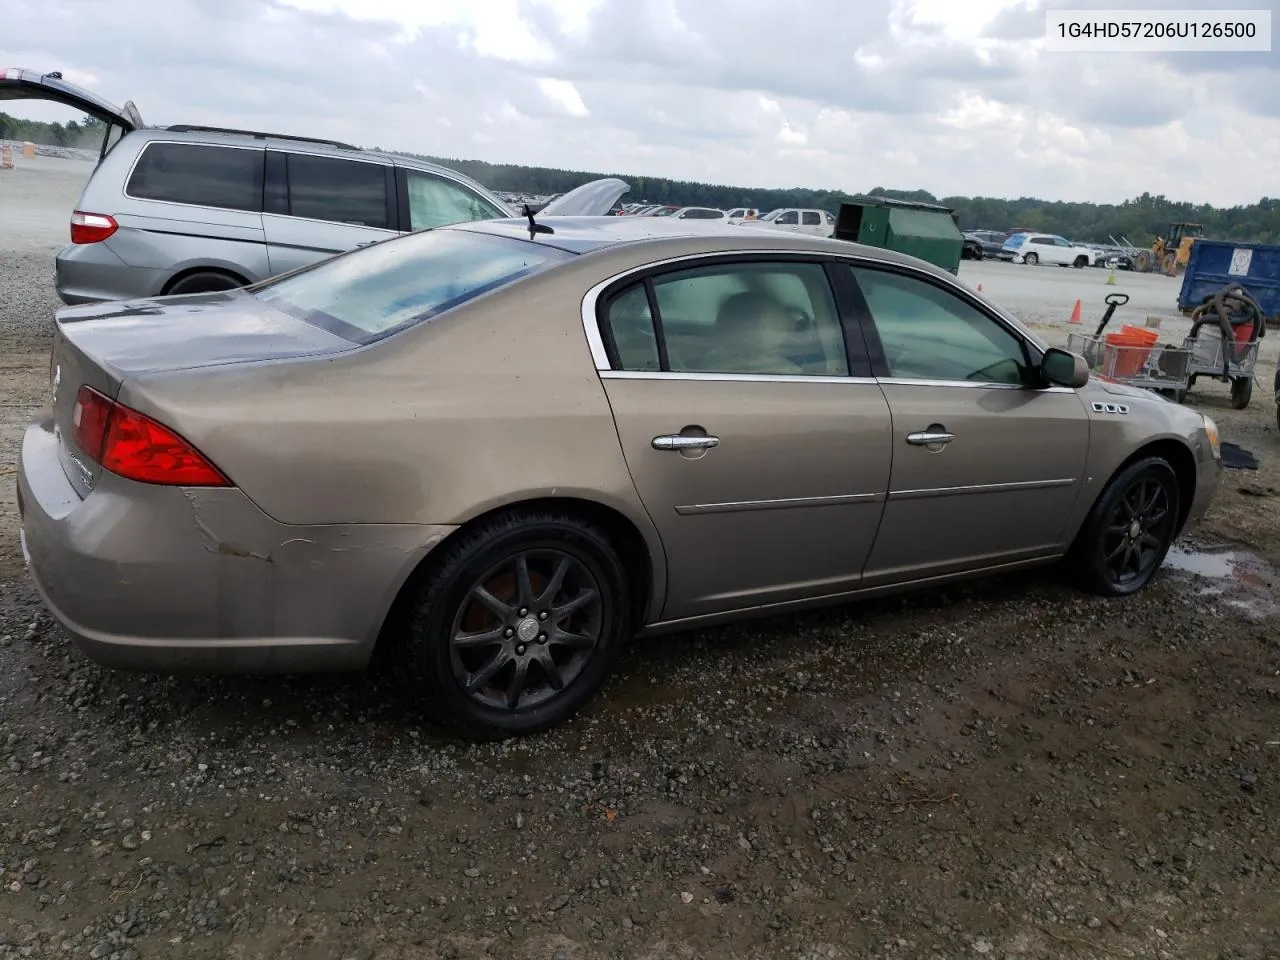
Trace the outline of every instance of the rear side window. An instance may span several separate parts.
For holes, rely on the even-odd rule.
[[[145,147],[133,169],[125,192],[134,198],[256,212],[262,209],[264,150],[258,149],[188,143],[151,142]]]
[[[821,215],[815,211],[805,211],[803,214],[803,225],[822,225]]]
[[[390,230],[388,211],[385,166],[376,163],[302,154],[286,154],[289,186],[289,213],[294,216]]]

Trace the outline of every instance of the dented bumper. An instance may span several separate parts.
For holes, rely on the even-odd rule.
[[[401,585],[423,556],[454,528],[442,526],[345,524],[298,526],[276,523],[237,489],[195,489],[141,484],[103,472],[93,492],[82,499],[65,477],[51,420],[42,416],[27,427],[17,474],[24,554],[42,600],[89,658],[114,667],[171,672],[282,672],[362,669],[368,662],[381,625]]]

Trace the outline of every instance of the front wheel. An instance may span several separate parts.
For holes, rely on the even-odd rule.
[[[1088,258],[1082,255],[1076,258],[1073,263],[1073,268],[1080,269],[1088,265]]]
[[[1039,260],[1038,254],[1032,253],[1024,255],[1024,263],[1033,266],[1038,264]]]
[[[1157,457],[1150,457],[1131,464],[1110,481],[1086,518],[1067,561],[1071,574],[1083,589],[1098,596],[1121,597],[1136,593],[1145,587],[1164,560],[1176,534],[1180,507],[1180,492],[1176,476],[1167,461]]]
[[[394,671],[427,717],[471,740],[493,740],[536,733],[563,722],[584,705],[605,679],[629,630],[629,601],[624,568],[606,535],[597,526],[561,511],[500,513],[445,547],[443,556],[414,599],[394,653]]]

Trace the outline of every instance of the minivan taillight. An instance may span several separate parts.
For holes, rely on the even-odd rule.
[[[76,442],[82,451],[105,469],[125,478],[144,483],[186,486],[229,487],[231,482],[192,445],[167,427],[136,411],[107,397],[87,385],[79,388],[73,415]]]
[[[118,225],[113,217],[107,215],[78,211],[74,211],[71,217],[70,235],[72,244],[84,244],[101,242],[113,235],[118,230]]]

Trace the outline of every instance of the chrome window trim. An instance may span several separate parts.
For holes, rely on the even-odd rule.
[[[776,256],[814,261],[835,261],[853,266],[864,265],[881,266],[903,271],[926,282],[933,281],[970,301],[977,300],[979,305],[975,307],[1004,325],[1011,333],[1042,352],[1048,348],[1017,319],[980,299],[979,295],[951,276],[936,276],[891,259],[857,254],[843,254],[835,251],[792,248],[739,248],[668,257],[625,269],[593,285],[584,296],[581,305],[581,319],[589,348],[597,370],[601,375],[631,372],[612,370],[599,329],[596,313],[599,300],[606,289],[632,276],[659,268],[691,261],[731,259],[737,257]],[[909,383],[925,386],[955,386],[990,387],[990,384],[952,381],[902,380],[883,378],[886,383]],[[678,374],[656,371],[639,373],[644,377],[670,378]],[[1037,392],[1076,392],[1070,388],[1050,387]],[[782,377],[778,379],[812,382],[816,377]],[[997,384],[1003,388],[1028,389],[1017,385]],[[751,379],[771,379],[766,375],[750,375]],[[859,378],[836,378],[843,382]]]
[[[671,371],[621,371],[606,369],[597,371],[602,380],[666,380],[724,382],[780,382],[799,383],[854,384],[875,385],[878,381],[874,378],[831,375],[778,375]]]

